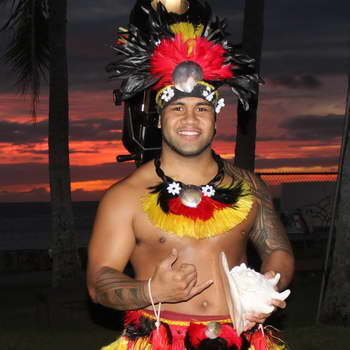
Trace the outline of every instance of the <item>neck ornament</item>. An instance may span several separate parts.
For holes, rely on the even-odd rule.
[[[154,160],[156,174],[163,181],[155,186],[149,188],[150,192],[143,200],[143,208],[153,224],[165,231],[181,237],[189,237],[199,239],[207,238],[213,236],[226,232],[244,220],[247,216],[252,206],[253,201],[250,191],[249,185],[245,182],[232,180],[231,183],[224,185],[223,182],[225,174],[223,161],[219,155],[212,151],[213,158],[217,164],[218,168],[217,174],[206,184],[200,186],[189,184],[185,184],[180,181],[177,181],[166,175],[161,168],[161,163],[159,158]]]

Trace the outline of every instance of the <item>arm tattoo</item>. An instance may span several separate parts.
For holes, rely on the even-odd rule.
[[[148,296],[145,291],[145,281],[137,281],[114,269],[108,267],[104,267],[98,272],[96,282],[97,302],[108,307],[119,310],[130,310],[139,309],[149,305],[150,303]]]
[[[256,176],[249,172],[235,167],[227,162],[226,167],[227,174],[241,181],[241,180],[245,181],[250,185],[253,196],[256,198],[259,206],[257,216],[250,234],[250,238],[262,259],[276,250],[282,250],[287,252],[292,255],[292,250],[285,230],[274,208],[272,198],[265,183]]]

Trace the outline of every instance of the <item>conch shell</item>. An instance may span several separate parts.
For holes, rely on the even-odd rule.
[[[223,270],[223,279],[226,295],[231,317],[235,325],[237,333],[240,334],[243,330],[246,322],[245,318],[247,314],[254,312],[263,313],[270,313],[275,309],[271,304],[271,299],[285,300],[290,294],[289,288],[281,293],[279,293],[275,288],[280,278],[280,274],[278,274],[272,279],[268,279],[263,275],[248,267],[243,263],[239,266],[235,266],[230,272],[225,254],[221,252],[221,259]]]

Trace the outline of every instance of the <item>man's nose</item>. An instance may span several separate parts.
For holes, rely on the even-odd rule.
[[[197,119],[196,114],[194,108],[186,108],[185,117],[186,122],[191,123],[196,121]]]

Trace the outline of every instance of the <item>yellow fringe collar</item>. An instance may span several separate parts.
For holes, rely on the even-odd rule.
[[[185,237],[197,239],[203,239],[222,234],[228,231],[243,222],[248,216],[253,205],[254,200],[251,194],[249,185],[244,181],[242,184],[243,193],[233,207],[228,207],[221,209],[216,209],[212,218],[205,221],[198,219],[194,220],[184,216],[171,213],[164,213],[157,203],[158,198],[158,194],[148,194],[143,199],[143,210],[148,216],[151,222],[157,227],[170,234],[173,234],[179,237]]]

